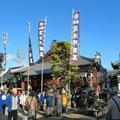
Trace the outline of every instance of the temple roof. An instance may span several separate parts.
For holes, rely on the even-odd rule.
[[[19,67],[15,69],[16,68],[12,69],[11,68],[11,73],[19,73],[19,72],[23,73],[23,75],[27,76],[28,74],[31,75],[39,75],[41,73],[42,67],[42,63],[37,64],[39,63],[37,63],[31,66],[29,66],[29,74],[28,71],[28,66],[24,67],[20,67],[19,69]],[[78,64],[79,66],[90,65],[94,62],[94,59],[85,57],[84,56],[80,56],[79,59],[79,63]],[[46,73],[44,74],[51,73],[51,69],[52,65],[49,60],[49,62],[46,61],[44,64],[44,68],[43,66],[44,70],[43,72]]]
[[[13,69],[12,67],[11,72],[12,73],[14,74],[15,73],[20,73],[20,72],[25,76],[29,75],[27,74],[32,75],[39,75],[41,72],[42,68],[42,64],[36,64],[31,66],[27,67],[29,66],[20,67],[15,69],[16,68]],[[44,63],[43,68],[44,68],[43,72],[46,73],[51,73],[51,66],[53,66],[49,63]]]
[[[94,62],[95,62],[94,58],[90,58],[80,55],[79,58],[78,66],[79,64],[80,66],[83,65],[81,66],[86,65],[90,65]],[[44,61],[48,63],[52,60],[51,54],[52,56],[53,52],[50,50],[45,54]],[[35,63],[40,63],[41,62],[40,59]]]
[[[91,65],[94,61],[94,59],[93,58],[89,58],[84,56],[80,56],[79,59],[79,63],[77,64],[81,66],[86,65]]]
[[[120,74],[120,70],[109,70],[108,72],[108,76],[118,76],[116,75]]]
[[[115,69],[119,69],[120,67],[120,60],[119,60],[117,61],[116,61],[112,63],[111,64],[114,70]]]
[[[45,52],[44,61],[44,73],[51,73],[51,65],[52,67],[51,63],[52,59],[52,54],[55,52],[52,51],[52,47],[55,43],[56,45],[56,41],[54,42],[53,43],[51,47],[47,52],[46,54]],[[37,75],[40,74],[42,67],[41,59],[39,59],[34,65],[30,66],[29,67],[29,74],[33,75]],[[95,62],[94,58],[90,58],[80,55],[79,58],[79,60],[77,64],[80,66],[83,66],[90,65]],[[12,70],[12,73],[21,72],[24,74],[22,75],[28,75],[28,67],[21,67],[23,68],[19,68],[15,70],[16,69]]]
[[[81,66],[86,65],[90,65],[94,62],[95,62],[94,58],[90,58],[80,55],[79,58],[78,65],[83,65]],[[46,62],[50,62],[52,59],[52,55],[54,52],[52,50],[52,46],[56,44],[56,42],[57,44],[56,39],[52,44],[50,49],[45,53],[44,60]],[[36,63],[41,63],[41,62],[40,58]]]
[[[22,66],[18,67],[10,68],[11,73],[14,73],[12,74],[16,73],[20,73],[21,71],[21,73],[27,71],[28,68],[25,66]]]
[[[25,76],[29,75],[28,74],[32,76],[33,75],[37,75],[41,74],[42,68],[42,64],[36,64],[34,65],[29,67],[29,69],[25,72],[22,74]],[[47,74],[50,73],[51,73],[51,66],[53,66],[49,63],[44,63],[43,68],[43,73]],[[28,67],[27,66],[27,68],[28,68]],[[29,71],[28,72],[28,70],[29,70]]]
[[[79,59],[78,64],[79,66],[90,65],[94,62],[95,62],[94,58],[89,58],[84,56],[80,56]],[[50,63],[50,61],[53,59],[51,57],[47,55],[46,59],[45,57],[45,62]],[[40,60],[38,60],[37,63],[40,63]]]

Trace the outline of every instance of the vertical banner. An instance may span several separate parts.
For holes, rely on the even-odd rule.
[[[29,56],[29,64],[30,66],[34,64],[33,55],[31,42],[30,35],[29,37],[29,54],[28,52]]]
[[[44,56],[44,44],[45,30],[46,20],[41,20],[39,21],[38,30],[38,38],[39,52],[40,58],[41,60]]]
[[[77,64],[79,59],[79,46],[80,48],[79,43],[79,31],[80,17],[80,12],[78,11],[73,10],[73,11],[72,15],[73,13],[72,18],[72,47],[71,51],[72,49],[71,54],[71,62],[75,64]]]
[[[31,42],[30,31],[30,21],[28,21],[28,25],[29,37],[28,49],[28,53],[29,65],[30,66],[34,64],[33,55]]]
[[[6,68],[6,50],[7,38],[7,33],[3,33],[3,37],[4,49],[4,71]]]
[[[43,76],[44,64],[44,43],[45,33],[46,23],[47,19],[43,20],[41,20],[39,21],[38,30],[38,38],[39,50],[40,60],[42,61],[42,65],[41,76],[41,94],[43,91],[43,84],[44,84],[43,80]]]

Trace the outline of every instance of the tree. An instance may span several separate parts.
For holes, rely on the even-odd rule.
[[[60,79],[60,85],[70,83],[71,80],[78,79],[80,78],[80,76],[78,72],[78,66],[74,64],[71,64],[70,60],[70,56],[71,44],[68,42],[62,41],[64,42],[55,42],[57,43],[53,45],[52,48],[52,54],[53,52],[52,58],[52,62],[51,60],[52,66],[52,75],[54,79]]]

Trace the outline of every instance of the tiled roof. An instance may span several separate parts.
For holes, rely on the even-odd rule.
[[[42,63],[39,64],[37,63],[31,66],[29,66],[29,75],[39,75],[41,73],[42,67]],[[93,58],[89,58],[82,56],[80,56],[79,59],[78,65],[81,66],[87,65],[91,65],[94,61],[94,59]],[[22,75],[28,75],[28,67],[19,67],[21,68],[11,69],[11,73],[19,73],[20,72],[24,74]],[[50,62],[49,60],[49,62],[45,62],[44,65],[44,71],[42,72],[47,73],[51,73],[51,66],[52,66]]]
[[[82,66],[81,65],[83,66],[84,65],[90,65],[94,62],[94,58],[89,58],[84,56],[80,56],[79,58],[78,65]],[[45,57],[45,62],[49,62],[53,59],[51,57],[47,55],[46,59]],[[40,60],[38,60],[37,63],[40,63]]]
[[[94,59],[93,58],[89,58],[82,56],[79,57],[79,61],[78,65],[81,65],[79,66],[84,65],[91,65],[94,61]]]
[[[120,74],[120,70],[109,70],[108,72],[108,76],[117,76],[117,74]]]
[[[11,73],[16,73],[23,72],[27,71],[28,67],[24,66],[21,67],[11,68],[10,72],[11,70]]]
[[[113,62],[113,65],[119,65],[120,67],[120,60]]]
[[[42,69],[42,64],[36,64],[34,65],[29,67],[29,75],[39,75],[41,73]],[[44,63],[43,68],[43,70],[44,68],[43,73],[51,73],[51,64],[49,63]],[[28,68],[27,71],[22,74],[26,76],[28,75]]]
[[[91,58],[85,57],[81,55],[80,55],[78,63],[77,61],[78,65],[92,65],[90,64],[94,62],[94,58]],[[44,61],[49,63],[52,59],[52,55],[54,52],[52,49],[52,45],[51,48],[46,52],[44,57]],[[40,63],[41,62],[40,59],[35,63]],[[55,44],[57,43],[55,39],[55,42],[52,44],[56,43]]]
[[[42,68],[42,64],[34,64],[36,65],[29,66],[29,69],[28,66],[24,67],[22,67],[14,69],[11,70],[11,73],[19,73],[20,72],[24,74],[22,75],[28,75],[28,69],[29,71],[29,75],[37,75],[41,73]],[[44,67],[43,65],[44,71],[42,72],[46,73],[50,73],[51,71],[51,64],[49,63],[44,63]]]
[[[119,69],[120,67],[120,60],[117,61],[112,63],[111,62],[111,66],[114,68],[112,69]]]

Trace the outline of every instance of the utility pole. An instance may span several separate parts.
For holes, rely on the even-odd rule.
[[[41,69],[41,94],[43,91],[43,82],[44,84],[43,80],[43,76],[44,64],[44,44],[45,32],[47,20],[47,17],[45,20],[41,20],[39,21],[38,30],[38,43],[39,49],[40,61],[41,59],[40,63],[42,64]]]
[[[28,64],[28,80],[27,85],[29,90],[29,62]],[[29,37],[30,35],[30,21],[28,21],[28,27]]]
[[[71,107],[71,96],[72,98],[71,89],[71,85],[70,87],[71,83],[71,66],[72,64],[76,64],[77,65],[79,59],[80,45],[79,31],[80,27],[80,12],[78,10],[74,10],[73,8],[72,15],[72,26],[71,37],[71,41],[70,56],[70,61],[69,65],[70,63],[69,70],[69,81],[68,85],[69,95],[70,98],[69,99],[68,106]]]

